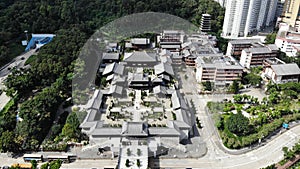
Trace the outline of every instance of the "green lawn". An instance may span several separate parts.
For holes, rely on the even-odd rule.
[[[14,99],[11,99],[4,107],[0,112],[0,117],[7,112],[10,108],[10,107],[14,105]]]
[[[38,55],[32,55],[26,60],[25,65],[27,65],[33,63],[38,57]]]

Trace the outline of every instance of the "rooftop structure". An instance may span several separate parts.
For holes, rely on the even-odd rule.
[[[195,67],[196,65],[195,61],[197,57],[202,57],[211,55],[220,54],[220,50],[214,47],[216,41],[215,37],[211,36],[208,36],[200,34],[193,34],[195,35],[188,36],[186,42],[182,44],[182,56],[187,66]]]
[[[233,40],[228,42],[228,44],[226,54],[227,56],[231,56],[239,60],[243,49],[252,47],[253,46],[258,46],[262,47],[263,46],[260,40],[258,39],[240,39],[236,40]]]
[[[249,69],[250,67],[255,66],[259,66],[263,65],[263,61],[268,58],[272,58],[277,57],[279,50],[276,45],[272,44],[268,45],[264,46],[266,47],[255,47],[243,49],[242,52],[240,62],[241,65]]]
[[[118,53],[103,53],[102,56],[102,63],[104,64],[109,63],[118,62],[120,58],[120,54]]]
[[[31,39],[27,45],[27,48],[26,46],[25,51],[29,51],[30,49],[37,48],[37,49],[52,41],[52,39],[56,36],[53,34],[32,34],[32,38]]]
[[[179,55],[179,53],[181,49],[181,45],[184,41],[185,37],[185,35],[183,31],[175,30],[165,30],[158,36],[157,37],[157,42],[159,45],[161,49],[166,49],[170,51],[173,55]]]
[[[270,79],[275,83],[277,84],[291,82],[299,82],[300,74],[300,70],[297,64],[293,63],[288,63],[290,64],[274,64],[269,67],[267,67],[264,71],[265,76]]]
[[[139,67],[137,66],[144,67],[151,67],[157,64],[158,60],[157,59],[157,54],[155,53],[149,53],[145,51],[135,51],[131,53],[125,53],[124,60],[122,61],[126,63],[124,64],[127,66]]]
[[[102,75],[106,75],[115,74],[122,75],[124,70],[124,66],[115,62],[114,63],[108,64],[105,68],[102,74]]]
[[[196,79],[198,82],[202,82],[209,81],[214,82],[219,85],[223,86],[227,85],[231,83],[235,80],[240,80],[243,71],[243,67],[232,57],[224,57],[220,55],[214,55],[216,56],[206,57],[198,57],[196,60],[197,65],[196,70]]]
[[[125,48],[135,49],[136,50],[149,48],[151,47],[151,43],[149,38],[135,38],[131,39],[125,42]]]

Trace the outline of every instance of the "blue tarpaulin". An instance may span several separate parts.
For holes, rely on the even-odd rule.
[[[55,35],[53,34],[32,34],[32,37],[27,46],[25,49],[25,51],[29,51],[31,49],[35,48],[39,48],[48,43],[51,42],[51,41]]]
[[[283,125],[283,128],[287,129],[289,126],[287,123],[283,123],[282,127]]]

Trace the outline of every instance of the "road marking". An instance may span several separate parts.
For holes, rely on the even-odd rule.
[[[298,135],[293,132],[289,130],[285,133],[287,133],[289,137],[294,138],[296,138]]]

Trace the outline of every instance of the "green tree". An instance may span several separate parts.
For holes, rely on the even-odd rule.
[[[248,74],[244,77],[248,84],[255,85],[255,86],[259,86],[261,84],[262,78],[260,76],[253,73],[250,73]]]
[[[79,128],[80,123],[77,117],[76,112],[71,112],[73,113],[70,113],[63,128],[62,127],[62,132],[60,136],[60,138],[64,138],[65,141],[69,141],[70,140],[74,141],[78,141],[80,140],[81,132]]]
[[[230,91],[234,93],[235,94],[239,93],[239,84],[237,80],[236,81],[235,79],[230,87]]]
[[[40,169],[48,169],[49,165],[49,163],[46,163],[42,165]]]
[[[37,161],[35,160],[31,160],[30,162],[32,165],[32,169],[37,169]]]
[[[60,160],[56,160],[51,162],[50,161],[49,168],[50,169],[59,169],[61,167],[62,163],[62,161]]]
[[[16,145],[14,141],[14,139],[15,135],[13,131],[6,131],[2,133],[1,132],[0,143],[0,150],[3,152],[9,152],[7,151],[11,152],[15,151]]]
[[[274,44],[276,39],[277,33],[278,32],[274,32],[272,33],[267,35],[265,40],[265,44]]]
[[[126,167],[130,167],[130,163],[129,159],[126,159],[126,164],[125,162]]]
[[[137,159],[137,163],[136,163],[139,168],[141,166],[140,159]]]
[[[234,100],[234,102],[238,103],[242,103],[243,99],[243,96],[239,94],[237,94],[233,96]]]
[[[206,82],[202,82],[202,84],[204,88],[204,90],[208,91],[212,91],[212,85],[210,81],[204,81]]]
[[[236,134],[240,136],[246,135],[250,132],[249,119],[246,117],[240,112],[236,113],[238,114],[232,114],[226,121],[226,125],[229,131]]]

